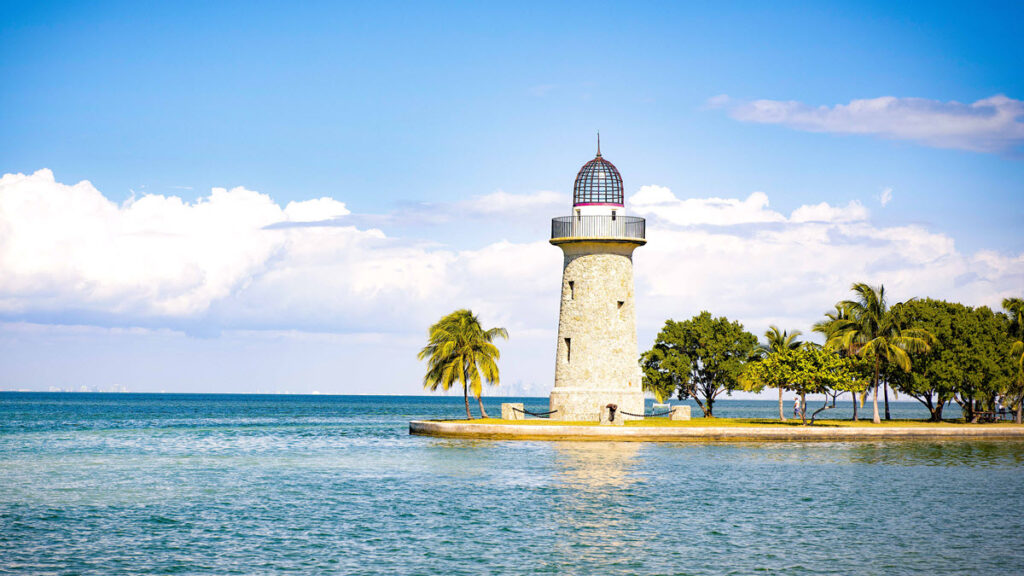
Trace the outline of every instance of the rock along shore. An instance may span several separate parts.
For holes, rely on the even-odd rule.
[[[567,441],[608,440],[631,441],[697,441],[712,440],[735,441],[810,441],[833,440],[846,441],[892,439],[1024,439],[1024,426],[1008,425],[963,425],[902,427],[818,426],[732,426],[726,427],[702,426],[668,427],[574,425],[545,425],[481,424],[463,422],[421,421],[410,421],[410,434],[443,437]]]

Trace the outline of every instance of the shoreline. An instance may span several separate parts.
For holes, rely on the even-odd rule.
[[[409,435],[505,440],[595,441],[615,440],[620,441],[814,441],[828,440],[845,441],[892,439],[1024,439],[1024,426],[1009,424],[942,424],[907,426],[792,426],[763,424],[740,426],[643,426],[639,425],[615,426],[584,423],[552,424],[474,423],[463,421],[414,420],[409,423]]]

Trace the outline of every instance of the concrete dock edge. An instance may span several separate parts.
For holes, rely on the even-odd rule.
[[[454,438],[510,439],[514,440],[605,441],[696,441],[711,440],[734,441],[814,441],[829,440],[846,441],[892,439],[1024,439],[1024,426],[1004,425],[903,427],[808,427],[785,426],[732,427],[694,426],[690,427],[592,426],[489,424],[419,420],[410,422],[410,434]]]

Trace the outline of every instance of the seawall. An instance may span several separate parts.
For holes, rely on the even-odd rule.
[[[658,427],[630,426],[481,424],[466,422],[436,421],[410,421],[410,434],[444,437],[569,441],[607,440],[630,441],[866,441],[885,439],[1024,439],[1024,426],[1000,424],[992,425],[948,425],[895,427],[844,426],[840,427],[818,426],[775,426],[767,425],[718,427],[714,426]]]

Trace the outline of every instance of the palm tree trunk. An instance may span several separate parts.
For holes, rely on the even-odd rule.
[[[884,384],[884,404],[885,420],[891,420],[889,404],[888,385],[887,380]]]
[[[470,410],[468,399],[468,386],[464,384],[464,396],[466,415],[467,413],[467,419],[473,419]]]
[[[779,391],[779,416],[780,420],[785,421],[786,419],[784,415],[783,389],[780,386]]]
[[[859,421],[858,412],[858,395],[856,391],[852,392],[853,400],[853,421]]]
[[[482,402],[482,396],[478,396],[477,398],[482,418],[488,418],[488,416],[484,408],[484,406]]]
[[[873,389],[873,423],[878,424],[881,422],[879,415],[878,402],[879,366],[877,356],[875,362],[874,386]]]
[[[800,398],[801,398],[800,412],[801,422],[802,424],[806,425],[806,402],[805,393],[801,392]]]

